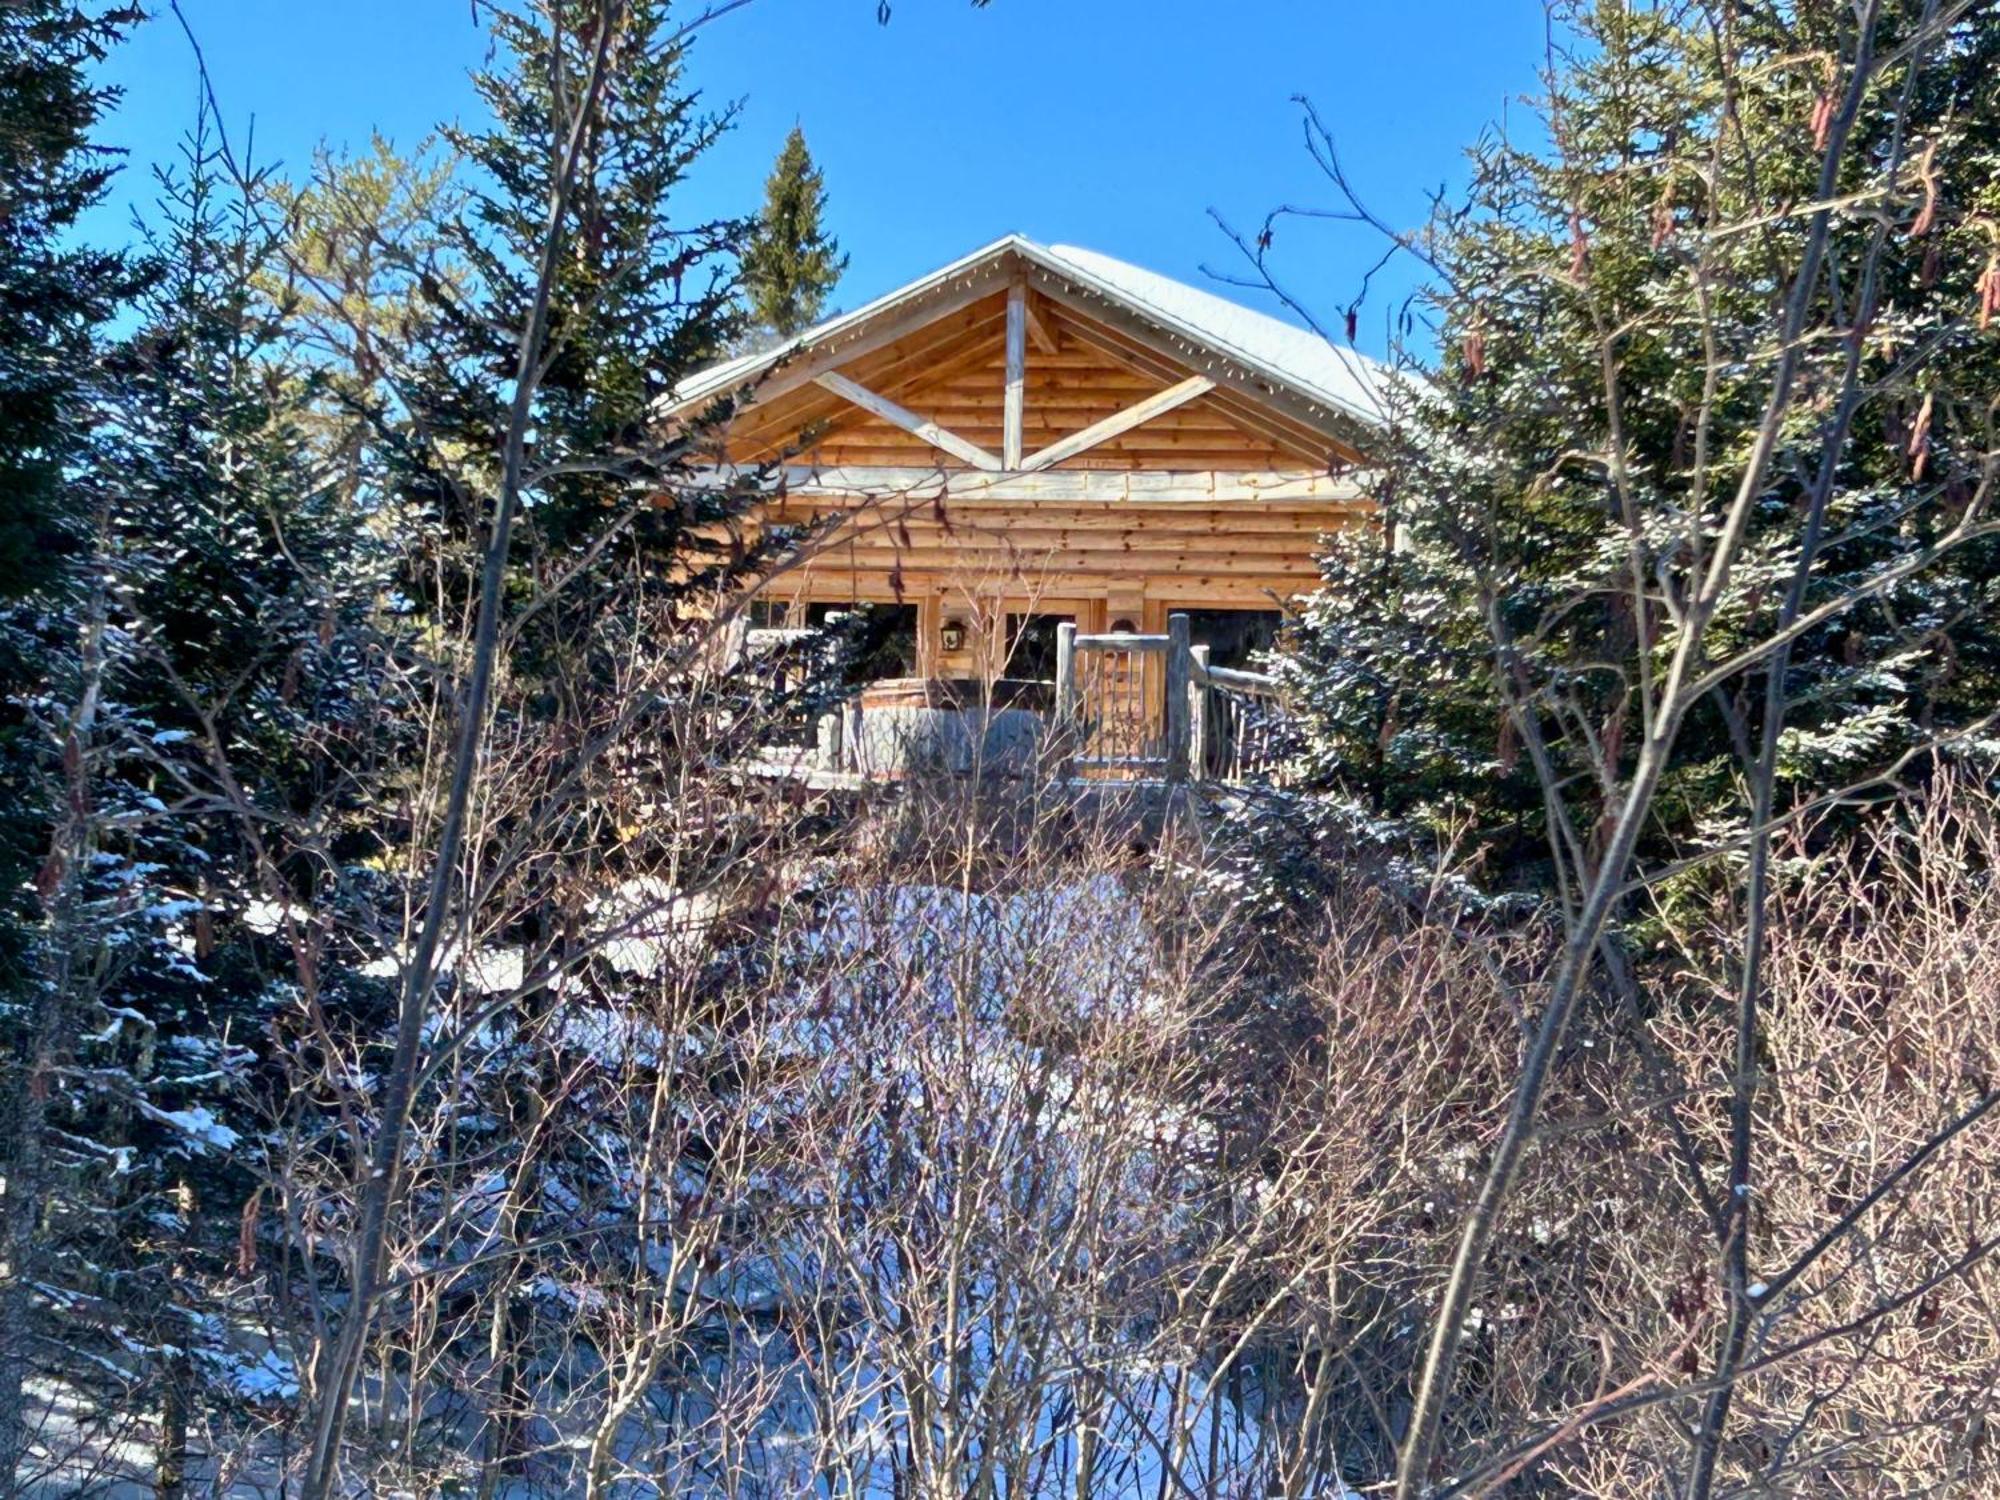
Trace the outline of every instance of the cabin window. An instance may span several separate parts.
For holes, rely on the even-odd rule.
[[[1282,613],[1271,610],[1193,609],[1188,611],[1192,644],[1209,646],[1211,664],[1219,667],[1243,669],[1251,667],[1254,654],[1271,649],[1276,643],[1283,621]]]
[[[1010,613],[1006,619],[1008,655],[1004,670],[1005,677],[1016,679],[1052,681],[1056,676],[1057,632],[1059,625],[1076,621],[1071,613]]]
[[[918,610],[915,604],[896,605],[873,603],[818,603],[808,606],[804,619],[808,625],[840,633],[846,643],[846,658],[841,680],[850,687],[887,679],[918,675]]]

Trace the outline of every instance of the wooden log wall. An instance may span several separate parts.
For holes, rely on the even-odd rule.
[[[897,574],[906,593],[928,592],[941,585],[972,583],[1018,593],[1132,592],[1159,598],[1215,597],[1216,604],[1261,598],[1272,587],[1287,592],[1316,583],[1318,537],[1356,522],[1358,510],[1324,505],[1244,502],[1152,505],[1129,502],[1049,502],[961,504],[947,500],[940,505],[887,503],[860,511],[793,575],[817,599],[845,587],[850,577],[862,590],[856,597],[894,596]],[[772,511],[777,523],[819,518],[831,507],[822,502],[793,501]]]
[[[920,611],[919,652],[923,670],[974,674],[987,669],[1008,613],[1070,613],[1085,630],[1102,630],[1121,618],[1142,629],[1160,630],[1170,607],[1270,610],[1316,586],[1319,537],[1363,518],[1364,508],[1321,503],[947,502],[875,505],[856,511],[811,558],[773,582],[768,597],[800,603],[858,601],[913,603]],[[797,523],[847,509],[832,501],[793,500],[771,509],[774,522]],[[963,622],[970,638],[963,652],[943,652],[937,636],[945,620]]]

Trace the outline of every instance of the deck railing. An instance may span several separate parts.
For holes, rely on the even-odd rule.
[[[1070,622],[1058,626],[1054,729],[1071,773],[1099,779],[1264,781],[1280,774],[1290,752],[1291,728],[1276,679],[1260,674],[1210,665],[1208,647],[1192,645],[1189,616],[1173,613],[1166,633],[1083,634]]]
[[[1207,666],[1205,647],[1195,647],[1197,662],[1191,682],[1196,718],[1190,760],[1195,779],[1211,778],[1231,782],[1282,781],[1297,745],[1297,726],[1284,705],[1277,681],[1267,675]]]
[[[818,724],[825,711],[824,693],[814,688],[827,674],[831,659],[824,645],[824,632],[810,627],[751,627],[739,617],[725,637],[723,667],[734,684],[756,705],[754,712],[771,744],[814,745]]]
[[[1048,735],[1059,774],[1098,781],[1265,782],[1281,779],[1296,742],[1296,731],[1275,677],[1210,664],[1208,647],[1192,644],[1189,616],[1174,612],[1163,635],[1132,632],[1084,634],[1070,622],[1058,625],[1056,675]],[[784,712],[779,741],[791,730],[795,758],[813,756],[820,770],[857,773],[863,711],[858,696],[829,712],[799,691],[825,663],[811,651],[819,631],[795,628],[742,630],[735,643],[735,674],[756,685]]]

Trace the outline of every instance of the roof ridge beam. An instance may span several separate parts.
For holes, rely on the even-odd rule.
[[[978,469],[996,472],[1004,470],[1002,460],[988,451],[888,398],[836,372],[828,372],[815,377],[815,383],[857,406]]]

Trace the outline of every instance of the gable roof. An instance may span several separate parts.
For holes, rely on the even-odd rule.
[[[1071,246],[1045,246],[1019,235],[1009,235],[921,278],[767,349],[730,359],[693,375],[672,393],[666,409],[677,412],[748,384],[784,362],[860,339],[871,326],[999,270],[1011,257],[1063,284],[1068,292],[1148,326],[1190,362],[1217,361],[1237,368],[1255,384],[1272,386],[1292,397],[1290,404],[1334,433],[1365,438],[1385,425],[1384,392],[1393,378],[1385,366],[1301,328],[1206,291],[1100,253]]]
[[[1351,350],[1340,348],[1319,335],[1213,293],[1088,249],[1059,245],[1036,251],[1077,278],[1094,283],[1104,294],[1124,299],[1136,310],[1145,310],[1185,335],[1372,425],[1384,420],[1382,404],[1387,368]]]

